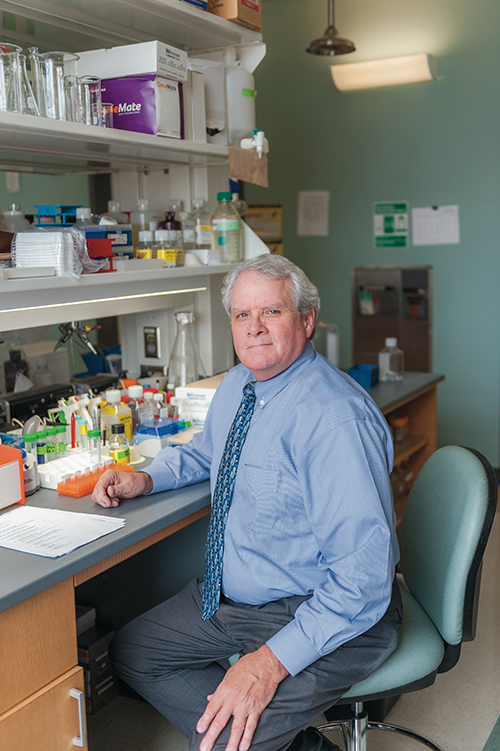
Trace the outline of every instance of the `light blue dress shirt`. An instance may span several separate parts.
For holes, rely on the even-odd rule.
[[[373,626],[384,614],[390,602],[394,570],[399,557],[389,476],[393,460],[392,437],[385,419],[369,395],[356,382],[315,352],[309,342],[297,360],[286,370],[271,379],[255,383],[256,400],[254,413],[242,453],[226,528],[221,591],[232,600],[258,605],[292,595],[312,595],[298,607],[294,619],[268,640],[268,646],[292,675]],[[203,433],[197,434],[185,447],[163,449],[147,470],[154,482],[154,490],[172,489],[211,478],[212,493],[227,435],[242,397],[244,386],[255,379],[250,371],[239,364],[227,374],[212,401]]]

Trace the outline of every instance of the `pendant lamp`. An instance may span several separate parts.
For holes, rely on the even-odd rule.
[[[323,36],[312,41],[307,48],[307,52],[317,55],[330,56],[347,54],[355,51],[355,46],[352,41],[339,36],[334,24],[334,0],[328,0],[328,27]]]

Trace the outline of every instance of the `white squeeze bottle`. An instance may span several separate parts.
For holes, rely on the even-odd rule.
[[[225,71],[229,145],[239,147],[241,139],[251,137],[256,126],[255,111],[255,100],[256,94],[254,76],[244,68],[241,62],[236,59],[236,47],[230,46],[223,49],[223,56]]]

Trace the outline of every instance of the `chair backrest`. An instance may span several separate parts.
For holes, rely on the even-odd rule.
[[[417,477],[407,501],[400,530],[401,568],[407,586],[428,614],[448,644],[457,645],[463,640],[472,640],[475,634],[475,615],[479,584],[478,574],[496,509],[498,488],[494,471],[489,463],[478,451],[458,446],[447,446],[436,451],[427,461]]]

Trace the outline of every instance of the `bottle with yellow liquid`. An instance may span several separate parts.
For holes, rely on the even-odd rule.
[[[154,232],[147,230],[143,230],[138,233],[139,241],[134,250],[134,257],[141,259],[152,259],[157,257],[157,246],[154,237]]]
[[[105,440],[109,441],[112,434],[112,426],[116,424],[123,424],[125,434],[128,440],[133,441],[133,432],[132,413],[130,408],[121,402],[121,395],[119,389],[111,389],[105,392],[106,403],[101,408],[101,418],[103,433],[105,430]]]
[[[109,455],[116,464],[130,464],[130,451],[129,442],[125,434],[125,427],[122,423],[112,424],[112,432],[109,444]]]

